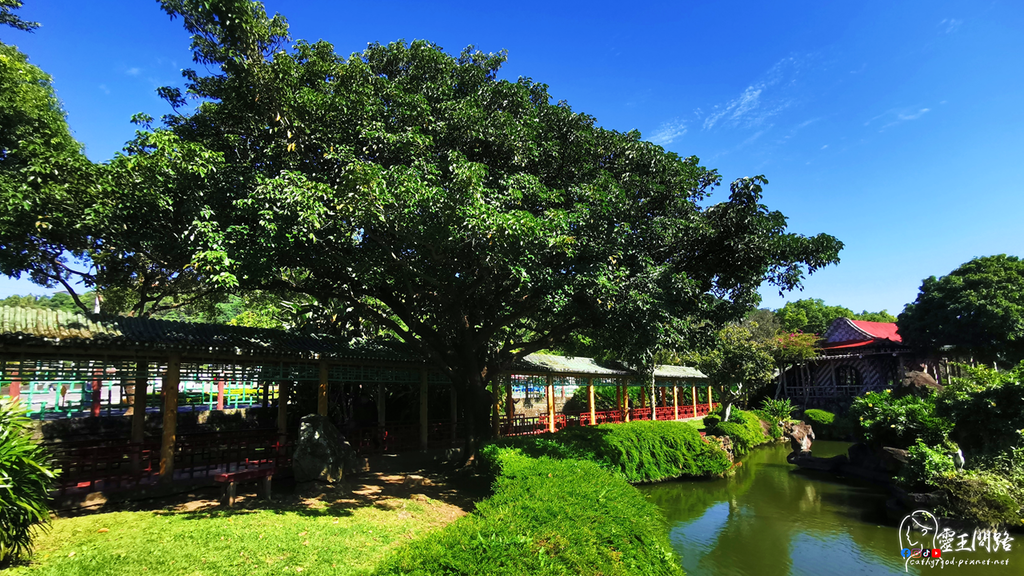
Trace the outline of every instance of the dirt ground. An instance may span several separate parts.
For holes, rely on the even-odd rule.
[[[472,475],[431,470],[415,470],[407,472],[364,472],[348,477],[344,481],[333,484],[310,483],[298,484],[291,479],[274,479],[272,487],[272,501],[267,501],[257,494],[257,482],[239,484],[233,508],[238,509],[334,509],[341,510],[369,506],[385,509],[400,509],[406,500],[430,502],[435,506],[441,506],[448,521],[452,521],[472,511],[476,502],[488,495],[486,485],[479,478]],[[160,510],[170,512],[190,512],[226,508],[220,501],[222,488],[217,485],[190,492],[145,500],[122,502],[101,502],[94,506],[59,512],[58,516],[65,517],[120,511]]]

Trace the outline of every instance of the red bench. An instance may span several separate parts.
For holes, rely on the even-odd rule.
[[[262,480],[262,487],[263,497],[267,500],[271,500],[271,483],[272,477],[275,471],[275,467],[262,467],[228,473],[217,474],[214,478],[215,482],[224,484],[224,488],[221,503],[232,507],[236,494],[236,486],[240,483],[255,480]]]

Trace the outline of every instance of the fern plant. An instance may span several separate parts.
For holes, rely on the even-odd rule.
[[[49,526],[49,495],[55,475],[50,465],[51,458],[47,451],[32,439],[30,421],[18,403],[0,399],[0,527],[0,567],[23,558],[30,552],[34,532]]]

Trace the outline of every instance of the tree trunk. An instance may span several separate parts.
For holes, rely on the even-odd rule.
[[[731,409],[734,401],[722,399],[722,403],[724,407],[722,422],[728,421],[731,413]]]

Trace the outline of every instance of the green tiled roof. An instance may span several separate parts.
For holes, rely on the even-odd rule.
[[[627,376],[633,373],[618,366],[601,366],[593,358],[581,357],[570,357],[548,354],[530,354],[514,367],[517,369],[538,372],[590,374],[604,376]]]
[[[281,330],[253,328],[227,325],[191,323],[110,315],[85,315],[52,310],[14,307],[0,307],[0,344],[54,344],[63,345],[84,344],[167,350],[201,350],[217,352],[302,356],[316,353],[338,358],[368,359],[398,361],[414,361],[413,357],[385,344],[362,342],[358,343],[344,342],[331,336],[299,334]]]
[[[662,378],[697,379],[706,380],[707,376],[697,369],[692,367],[668,365],[659,365],[655,371],[655,378]]]

